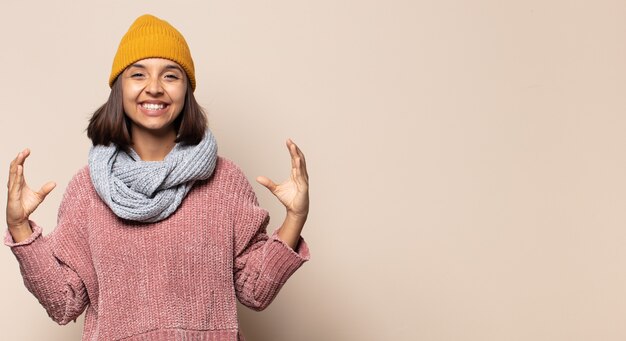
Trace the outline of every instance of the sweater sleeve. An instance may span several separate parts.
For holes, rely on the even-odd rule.
[[[42,236],[42,228],[33,221],[29,221],[33,232],[29,238],[19,243],[14,242],[10,233],[6,230],[5,244],[10,247],[18,262],[25,286],[39,301],[53,320],[60,324],[66,324],[75,319],[82,313],[89,302],[86,286],[78,272],[88,273],[85,264],[91,263],[85,259],[87,247],[81,228],[84,220],[83,216],[87,205],[82,199],[80,188],[75,177],[70,183],[63,197],[58,216],[58,223],[56,229],[46,237]]]
[[[241,303],[255,310],[263,310],[270,304],[288,279],[301,265],[309,259],[309,250],[305,241],[301,238],[295,251],[279,239],[275,231],[270,237],[265,231],[269,221],[268,212],[259,206],[256,196],[250,184],[242,173],[238,171],[234,178],[234,186],[235,192],[233,212],[235,243],[235,283],[236,295]]]

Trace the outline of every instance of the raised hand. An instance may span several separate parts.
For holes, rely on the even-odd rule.
[[[32,233],[28,224],[28,218],[55,187],[57,185],[53,182],[49,182],[43,185],[39,191],[33,191],[26,183],[24,176],[24,161],[30,154],[30,150],[26,149],[16,155],[18,156],[10,163],[9,179],[7,185],[8,189],[8,193],[6,213],[6,220],[8,228],[17,243],[25,235]]]
[[[287,209],[287,213],[299,217],[306,218],[309,209],[308,180],[308,175],[306,167],[306,162],[303,153],[291,139],[286,142],[291,158],[291,176],[281,184],[277,184],[268,178],[260,175],[256,180],[271,191]]]
[[[257,182],[269,189],[286,208],[287,214],[284,222],[279,230],[279,237],[291,247],[295,248],[299,239],[301,231],[307,218],[309,210],[309,177],[307,172],[306,163],[303,153],[291,139],[288,139],[286,143],[288,149],[291,157],[291,173],[289,178],[279,185],[275,183],[267,177],[261,176],[257,177]]]

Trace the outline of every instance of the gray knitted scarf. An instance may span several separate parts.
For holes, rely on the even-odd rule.
[[[183,145],[178,142],[163,161],[142,161],[138,154],[131,148],[128,154],[113,144],[108,146],[98,145],[91,148],[89,154],[89,169],[92,182],[101,199],[105,202],[118,217],[130,220],[144,222],[155,222],[165,219],[175,211],[193,185],[195,181],[209,178],[215,168],[217,157],[217,145],[211,132],[207,127],[205,135],[200,143],[196,145]]]

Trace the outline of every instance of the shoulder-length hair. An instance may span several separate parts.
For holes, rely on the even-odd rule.
[[[111,142],[127,152],[132,144],[130,125],[131,121],[125,113],[123,107],[123,101],[121,80],[119,78],[113,83],[108,100],[99,108],[95,111],[90,119],[87,129],[87,135],[91,139],[94,146],[99,145],[103,145],[108,146]],[[176,142],[180,142],[193,145],[198,144],[204,136],[207,126],[207,119],[204,111],[197,102],[193,94],[189,79],[183,108],[181,114],[177,117],[173,123],[177,133]]]

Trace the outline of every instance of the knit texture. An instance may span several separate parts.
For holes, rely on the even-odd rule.
[[[217,156],[217,144],[211,132],[207,127],[204,137],[199,144],[195,145],[176,144],[163,161],[143,161],[135,151],[131,149],[129,154],[112,144],[108,146],[100,145],[92,146],[89,153],[89,168],[92,181],[98,194],[117,216],[126,219],[144,222],[155,222],[165,219],[175,211],[195,181],[209,178],[215,167]]]
[[[168,22],[148,14],[139,17],[135,20],[121,40],[117,51],[113,61],[111,72],[109,79],[109,86],[111,87],[120,73],[130,65],[142,59],[155,57],[169,59],[179,64],[185,71],[191,83],[192,91],[195,91],[196,85],[195,70],[193,60],[187,43],[182,34]]]
[[[267,211],[259,207],[252,188],[240,170],[230,161],[219,158],[212,178],[195,184],[177,211],[164,221],[147,224],[119,219],[99,197],[92,185],[87,166],[77,173],[68,186],[59,209],[58,224],[53,232],[44,237],[40,226],[31,221],[34,233],[26,240],[15,244],[7,231],[4,244],[10,246],[19,263],[25,285],[34,294],[53,320],[62,325],[74,320],[86,309],[83,340],[186,340],[243,341],[237,322],[236,300],[253,309],[260,310],[268,306],[285,282],[309,257],[308,247],[302,238],[295,251],[282,242],[275,233],[268,237],[265,230],[269,220]]]

